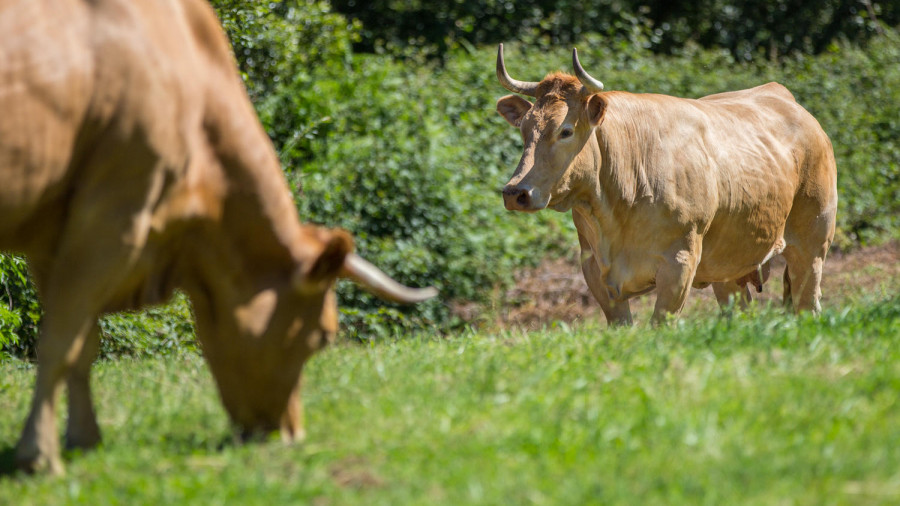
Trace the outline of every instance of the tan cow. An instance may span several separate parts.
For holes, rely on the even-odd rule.
[[[54,404],[64,380],[69,390],[68,447],[89,448],[100,439],[89,391],[89,369],[98,347],[97,315],[164,301],[177,286],[184,289],[192,299],[198,334],[229,417],[245,432],[280,430],[287,441],[303,437],[299,376],[307,359],[336,335],[337,311],[333,287],[336,277],[350,277],[384,297],[410,302],[434,296],[434,289],[414,290],[398,285],[352,252],[352,239],[346,232],[302,225],[272,145],[255,114],[238,75],[228,43],[210,6],[201,0],[4,0],[0,6],[0,250],[17,250],[27,255],[45,310],[38,353],[39,363],[32,407],[15,454],[23,469],[61,471]]]
[[[835,159],[830,141],[816,120],[795,101],[788,89],[776,83],[694,99],[616,91],[604,92],[602,83],[585,72],[573,50],[574,76],[554,72],[537,83],[512,80],[505,69],[502,44],[498,50],[497,75],[504,88],[536,98],[534,104],[516,95],[505,96],[497,102],[497,111],[523,134],[524,152],[514,174],[502,193],[507,210],[534,212],[548,207],[561,212],[571,209],[582,252],[582,268],[587,283],[610,323],[632,323],[628,299],[656,288],[658,293],[653,318],[656,323],[681,310],[691,287],[712,284],[721,303],[733,295],[749,298],[748,282],[762,287],[769,259],[779,253],[787,259],[789,295],[797,309],[818,311],[823,263],[834,235],[837,200]]]

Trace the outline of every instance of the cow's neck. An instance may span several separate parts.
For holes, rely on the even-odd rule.
[[[621,199],[621,191],[618,187],[618,182],[604,173],[604,165],[605,157],[597,135],[592,135],[574,162],[573,170],[579,175],[579,183],[573,186],[579,189],[571,205],[572,211],[593,222],[594,232],[599,228],[609,228],[602,225],[611,219],[616,205]],[[588,235],[597,236],[596,232]]]
[[[311,256],[305,241],[301,240],[301,228],[295,205],[281,169],[280,162],[269,138],[258,122],[248,100],[224,101],[218,106],[228,114],[221,116],[211,113],[207,128],[214,152],[221,163],[227,187],[222,227],[230,237],[233,247],[241,253],[244,263],[254,269],[266,268],[278,270],[291,269],[298,261]],[[243,89],[234,92],[243,94]]]
[[[596,219],[601,232],[611,240],[615,240],[621,228],[622,220],[631,213],[633,208],[640,205],[647,198],[652,198],[640,149],[640,135],[626,122],[619,122],[614,114],[608,113],[602,124],[596,130],[585,149],[593,163],[593,174],[596,184],[590,203],[590,209],[584,209],[582,214],[588,214]],[[608,108],[613,109],[614,101]]]
[[[239,298],[290,278],[298,263],[316,254],[302,237],[303,232],[292,197],[282,173],[279,160],[268,137],[256,121],[251,121],[253,112],[247,104],[245,110],[232,110],[221,116],[211,112],[205,126],[209,144],[207,149],[213,154],[208,164],[198,161],[196,169],[201,175],[193,190],[217,188],[217,195],[209,199],[199,220],[184,234],[186,267],[184,284],[196,284],[197,288],[218,295],[230,293]],[[214,111],[243,106],[242,101],[235,101],[210,108]],[[248,117],[247,121],[235,121],[243,115]],[[223,301],[227,305],[235,301]]]

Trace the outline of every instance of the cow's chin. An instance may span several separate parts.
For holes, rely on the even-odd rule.
[[[300,441],[305,437],[301,399],[301,377],[304,364],[315,352],[333,338],[332,333],[318,329],[294,336],[295,346],[263,347],[261,341],[246,339],[242,341],[234,338],[227,350],[205,350],[223,404],[241,440],[254,440],[267,439],[274,433],[279,433],[282,440],[286,442]],[[242,344],[236,346],[235,340]]]
[[[299,442],[305,439],[305,432],[302,413],[302,403],[296,390],[289,395],[285,405],[276,411],[271,411],[261,417],[257,414],[249,416],[246,409],[226,409],[238,429],[241,441],[248,442],[268,439],[273,433],[278,433],[282,441],[288,443]]]
[[[290,442],[302,440],[305,435],[303,425],[302,408],[299,392],[299,376],[292,386],[274,385],[263,394],[259,394],[260,390],[254,388],[248,389],[233,389],[227,390],[220,388],[220,393],[224,405],[242,441],[247,441],[266,439],[273,433],[279,433],[283,441]]]

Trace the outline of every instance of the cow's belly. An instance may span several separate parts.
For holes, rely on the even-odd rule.
[[[695,283],[708,283],[734,280],[754,270],[773,256],[782,252],[785,246],[784,235],[786,215],[782,218],[778,219],[764,225],[753,227],[748,222],[730,223],[723,227],[717,227],[704,236],[701,258],[695,276]]]

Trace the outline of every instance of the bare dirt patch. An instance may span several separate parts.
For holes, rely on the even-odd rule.
[[[506,328],[538,329],[558,321],[572,323],[596,318],[606,321],[584,280],[575,254],[565,258],[546,259],[538,267],[521,272],[512,288],[501,294],[495,325]],[[858,298],[882,294],[892,294],[900,292],[900,243],[895,242],[879,246],[863,248],[848,253],[831,252],[826,260],[822,288],[823,292],[822,307],[833,307]],[[782,278],[785,263],[780,256],[773,259],[771,275],[761,294],[752,289],[754,299],[759,301],[780,304],[782,299]],[[683,315],[709,314],[719,311],[711,288],[692,290],[684,310]],[[631,305],[636,321],[646,321],[652,312],[655,294],[651,293],[631,300]],[[457,312],[465,318],[475,312],[474,308],[461,306]]]
[[[363,457],[349,457],[332,465],[330,472],[332,478],[339,487],[357,489],[376,488],[384,485],[384,480],[374,472],[368,462]]]

